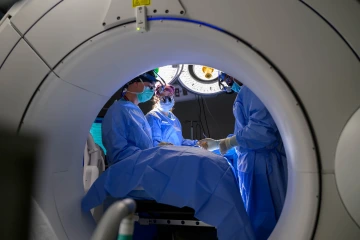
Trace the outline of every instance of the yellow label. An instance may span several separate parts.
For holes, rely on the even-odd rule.
[[[151,0],[132,0],[132,4],[133,8],[140,6],[147,5],[151,5]]]

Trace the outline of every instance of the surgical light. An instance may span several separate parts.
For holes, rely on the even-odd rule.
[[[166,84],[170,84],[176,81],[176,80],[179,76],[181,73],[183,66],[181,65],[169,65],[165,66],[157,68],[154,70],[157,74],[156,78],[157,80],[161,80],[160,77],[164,80]]]
[[[203,65],[202,70],[205,75],[205,78],[209,79],[212,78],[212,73],[214,72],[214,68],[206,67],[208,66],[204,66]]]
[[[219,86],[218,77],[221,72],[217,69],[201,65],[191,65],[185,64],[182,72],[179,77],[179,81],[181,85],[189,91],[196,94],[205,95],[212,95],[217,94],[223,91]]]

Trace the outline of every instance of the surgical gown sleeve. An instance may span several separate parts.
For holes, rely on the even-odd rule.
[[[118,117],[114,116],[116,117],[111,118],[112,131],[110,131],[106,133],[107,139],[109,139],[111,143],[111,148],[107,148],[107,155],[109,155],[109,159],[110,159],[114,160],[110,163],[113,164],[117,162],[121,159],[123,159],[131,155],[140,150],[139,148],[133,145],[129,144],[126,136],[128,131],[125,129],[130,127],[127,123],[127,119],[123,117]]]
[[[104,145],[107,150],[107,158],[110,164],[113,164],[121,160],[130,156],[141,149],[146,149],[152,147],[152,142],[150,126],[149,126],[145,117],[140,109],[132,103],[120,100],[111,106],[104,118],[102,126],[102,136]]]
[[[236,132],[235,133],[237,142],[239,143],[240,147],[254,150],[264,148],[276,142],[277,140],[277,129],[276,125],[271,116],[269,112],[257,96],[248,89],[242,89],[239,94],[234,105],[234,113],[238,126],[239,126],[238,122],[242,119],[248,119],[247,123],[244,127],[239,127]]]
[[[161,123],[161,119],[151,113],[148,113],[146,116],[146,118],[150,126],[152,131],[153,145],[154,147],[158,146],[159,143],[163,141],[162,136]]]

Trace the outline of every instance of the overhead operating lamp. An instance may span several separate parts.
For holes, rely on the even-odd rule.
[[[183,65],[169,65],[161,67],[154,69],[154,70],[157,74],[156,78],[157,80],[161,80],[160,77],[164,80],[166,84],[170,84],[174,83],[181,73],[182,71]]]
[[[196,94],[205,95],[213,95],[222,92],[222,90],[219,86],[218,81],[218,77],[221,72],[218,70],[210,67],[199,65],[191,65],[185,64],[182,72],[179,77],[179,81],[181,85],[187,89],[187,90]]]
[[[214,72],[214,68],[209,67],[205,66],[204,67],[203,65],[202,70],[205,75],[205,78],[209,79],[212,78],[212,73]]]

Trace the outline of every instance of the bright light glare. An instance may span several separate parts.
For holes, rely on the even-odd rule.
[[[158,68],[158,74],[159,76],[156,76],[156,79],[160,80],[159,75],[164,81],[168,84],[174,83],[173,82],[177,79],[175,79],[180,70],[181,66],[179,65],[168,65]]]
[[[220,72],[219,70],[215,69],[214,70],[210,79],[206,78],[204,73],[202,70],[203,65],[194,65],[193,67],[194,73],[201,81],[196,80],[190,73],[189,70],[189,65],[184,65],[183,71],[179,77],[179,82],[187,89],[192,92],[196,94],[205,95],[211,95],[216,94],[222,92],[222,91],[219,86],[219,84],[217,80]]]

